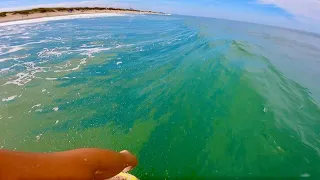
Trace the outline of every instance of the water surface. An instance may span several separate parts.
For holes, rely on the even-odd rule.
[[[14,150],[49,152],[84,147],[97,147],[117,150],[128,149],[138,156],[140,164],[132,173],[142,179],[161,178],[171,179],[180,178],[194,179],[218,177],[288,177],[316,179],[320,177],[320,79],[320,35],[273,27],[216,19],[176,16],[126,15],[117,17],[102,17],[41,22],[0,27],[0,147]]]

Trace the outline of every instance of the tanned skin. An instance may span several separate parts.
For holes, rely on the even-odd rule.
[[[115,176],[125,169],[132,169],[138,164],[136,157],[127,151],[121,151],[120,153],[109,150],[101,149],[95,149],[87,148],[85,149],[79,149],[61,152],[47,153],[34,153],[0,150],[0,180],[104,180]]]

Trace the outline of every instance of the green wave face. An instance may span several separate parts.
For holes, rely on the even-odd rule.
[[[119,150],[127,149],[136,154],[139,160],[139,165],[132,173],[141,179],[159,178],[163,179],[262,178],[296,178],[307,177],[316,179],[320,177],[320,111],[318,103],[320,99],[319,77],[320,71],[317,59],[320,55],[319,36],[285,29],[223,20],[176,16],[123,16],[115,17],[63,20],[43,23],[0,27],[0,97],[0,147],[13,150],[49,152],[85,147],[95,147]]]

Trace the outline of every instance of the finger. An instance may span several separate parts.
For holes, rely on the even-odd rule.
[[[133,169],[130,167],[134,167],[138,164],[136,157],[133,155],[128,151],[115,152],[108,150],[96,149],[92,149],[94,150],[88,150],[92,152],[93,162],[95,162],[92,167],[93,167],[94,176],[98,179],[106,179],[115,176],[121,172],[126,169],[126,170]],[[89,158],[88,161],[89,163]]]
[[[74,157],[75,160],[81,160],[80,162],[84,164],[84,165],[92,174],[92,175],[97,177],[97,179],[105,179],[116,176],[118,174],[123,171],[126,167],[136,165],[136,158],[130,152],[126,151],[125,151],[121,153],[105,149],[97,149],[85,148],[87,149],[83,149],[73,150],[66,153],[68,153],[70,157]]]
[[[124,150],[119,153],[124,157],[126,165],[125,168],[126,166],[125,170],[129,171],[130,170],[137,166],[138,162],[137,158],[132,154],[128,151],[126,150]]]
[[[122,172],[126,172],[125,173],[131,170],[132,168],[133,170],[132,166],[128,166],[130,167],[126,167]]]
[[[119,153],[121,157],[120,160],[121,158],[122,167],[124,167],[120,170],[114,167],[106,169],[101,169],[95,172],[95,176],[94,174],[95,179],[100,180],[102,180],[110,178],[109,180],[121,180],[124,178],[118,174],[121,172],[128,172],[136,166],[138,162],[135,156],[128,151],[126,150],[124,150]],[[125,178],[123,179],[128,179],[126,178]]]

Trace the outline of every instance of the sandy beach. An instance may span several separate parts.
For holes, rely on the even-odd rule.
[[[35,19],[47,17],[66,16],[72,15],[91,14],[111,13],[126,14],[161,14],[159,13],[148,11],[140,11],[120,10],[75,10],[71,12],[66,11],[52,12],[48,12],[42,13],[38,12],[30,14],[14,14],[14,12],[8,12],[5,17],[0,17],[0,23],[16,21],[23,20]]]

